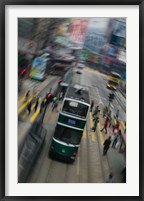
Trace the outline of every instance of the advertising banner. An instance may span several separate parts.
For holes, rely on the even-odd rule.
[[[89,19],[85,18],[75,18],[74,17],[73,22],[71,25],[71,29],[70,38],[73,42],[78,43],[84,43],[86,33],[88,25]]]

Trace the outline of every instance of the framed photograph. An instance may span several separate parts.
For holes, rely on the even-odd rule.
[[[1,99],[0,110],[1,122],[0,145],[0,196],[1,200],[11,199],[28,200],[36,199],[40,200],[47,199],[100,199],[105,200],[115,198],[120,200],[127,199],[143,200],[143,177],[142,173],[143,167],[142,161],[143,157],[143,106],[143,58],[144,31],[143,24],[144,1],[101,1],[79,2],[72,1],[68,3],[64,1],[15,1],[1,1],[1,38],[1,79],[1,85],[0,95]]]

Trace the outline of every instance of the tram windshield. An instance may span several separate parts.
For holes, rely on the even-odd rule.
[[[77,102],[72,100],[65,100],[63,105],[62,112],[73,115],[74,116],[75,116],[85,119],[87,115],[89,107],[86,105],[82,103]]]
[[[54,136],[56,139],[67,143],[69,144],[78,145],[80,144],[81,137],[82,135],[82,131],[77,130],[70,128],[59,125],[57,125]]]

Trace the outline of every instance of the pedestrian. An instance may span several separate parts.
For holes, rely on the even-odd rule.
[[[118,149],[120,144],[121,144],[122,137],[121,134],[121,129],[120,129],[117,135],[118,135],[117,140],[117,141],[114,148]]]
[[[93,119],[94,121],[97,115],[100,111],[99,109],[99,105],[97,106],[96,106],[94,111],[93,114]]]
[[[122,183],[126,183],[126,167],[121,171],[122,178],[121,182],[122,180]]]
[[[118,141],[118,132],[114,137],[113,139],[112,146],[110,147],[115,148],[116,145]]]
[[[120,125],[118,120],[116,120],[116,123],[113,127],[113,131],[115,135],[119,130]]]
[[[117,110],[116,114],[116,118],[118,121],[119,114],[119,110]]]
[[[104,123],[104,125],[102,129],[101,130],[102,132],[105,128],[106,135],[107,133],[108,122],[108,118],[107,118]]]
[[[58,108],[58,98],[53,105],[52,110],[53,111],[56,109],[58,113],[57,106]]]
[[[24,102],[27,102],[29,97],[30,91],[31,90],[28,90],[25,96],[25,98]]]
[[[46,94],[46,97],[45,97],[46,98],[46,104],[49,104],[52,101],[52,95],[51,92],[50,92]],[[50,90],[51,91],[51,90]]]
[[[42,112],[46,104],[45,101],[46,101],[45,98],[44,98],[41,103],[40,110],[40,114]]]
[[[108,179],[107,178],[106,183],[114,183],[113,175],[114,174],[110,173]]]
[[[105,140],[104,144],[102,145],[104,145],[103,150],[103,155],[106,155],[111,143],[111,136],[109,136],[109,138]]]
[[[90,110],[91,113],[94,105],[94,101],[92,99]]]
[[[107,115],[107,116],[109,119],[110,120],[111,115],[111,111],[110,109]]]
[[[31,103],[28,103],[27,107],[28,115],[30,115],[31,111],[32,101],[29,102]]]
[[[57,98],[58,97],[54,96],[52,104],[52,109],[53,107],[53,106],[55,103],[57,99]]]
[[[35,109],[34,107],[35,111],[36,112],[39,102],[39,97],[38,97],[35,104]]]
[[[126,121],[125,124],[124,134],[126,134]]]
[[[59,100],[62,100],[63,96],[63,92],[61,91],[59,94]]]
[[[94,122],[94,126],[91,128],[95,133],[97,126],[97,125],[99,122],[99,117],[96,117]]]
[[[112,123],[113,120],[111,114],[109,117],[109,127],[111,127]]]
[[[108,109],[106,105],[103,110],[103,118],[105,118],[108,112]]]

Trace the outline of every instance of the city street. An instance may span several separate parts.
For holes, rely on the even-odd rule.
[[[121,183],[122,178],[121,175],[121,171],[125,168],[126,164],[126,159],[124,153],[121,153],[118,148],[115,149],[110,147],[106,156],[103,156],[103,145],[105,140],[109,136],[114,137],[112,127],[108,128],[108,133],[103,132],[101,131],[103,124],[105,120],[103,117],[103,110],[105,106],[108,106],[109,102],[109,97],[110,90],[106,88],[108,76],[90,68],[86,67],[81,70],[82,74],[75,73],[72,79],[73,84],[79,84],[85,87],[89,92],[90,100],[94,100],[95,106],[99,105],[100,111],[100,121],[95,132],[90,129],[93,127],[92,113],[90,112],[88,117],[81,141],[79,150],[75,161],[71,164],[56,160],[49,157],[49,151],[52,138],[54,132],[57,119],[60,109],[62,101],[60,101],[58,107],[58,111],[52,111],[51,104],[48,105],[43,121],[43,125],[47,132],[44,144],[29,174],[26,182],[29,183],[105,183],[110,173],[113,173],[115,183]],[[45,81],[39,82],[29,80],[25,80],[23,92],[20,93],[18,103],[18,115],[19,119],[18,124],[18,150],[20,155],[28,130],[35,121],[39,118],[40,114],[40,106],[41,102],[45,97],[48,92],[52,89],[52,93],[57,89],[59,76],[53,76],[49,75]],[[111,113],[113,120],[113,124],[115,124],[115,116],[118,109],[119,111],[119,117],[120,127],[123,135],[125,129],[126,115],[126,100],[124,96],[117,90],[115,94],[115,98],[112,102],[110,106]],[[26,112],[26,106],[24,102],[24,95],[29,89],[31,94],[29,98],[33,99],[34,98],[32,94],[33,89],[35,89],[40,99],[40,102],[35,113],[34,106],[32,104],[32,110],[29,116]]]

